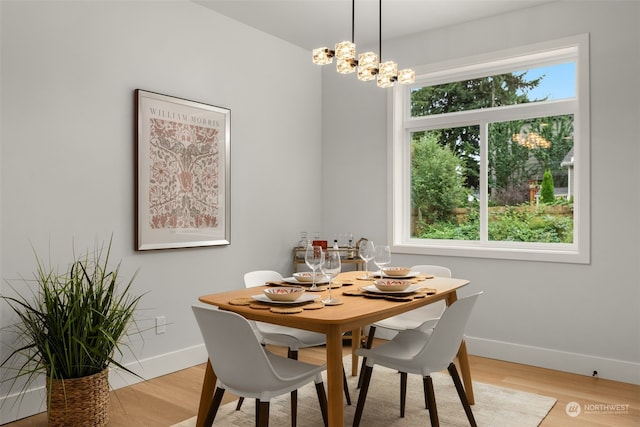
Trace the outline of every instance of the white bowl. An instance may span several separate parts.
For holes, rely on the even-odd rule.
[[[375,281],[374,284],[380,291],[403,291],[407,289],[411,285],[411,281],[407,280],[391,279],[381,279]]]
[[[304,288],[298,287],[272,287],[264,290],[264,294],[270,299],[274,301],[294,301],[301,297],[304,293]]]
[[[309,283],[313,282],[313,272],[300,272],[298,273],[294,273],[293,276],[297,281],[302,282]],[[325,276],[321,273],[317,272],[316,275],[316,280],[315,278],[316,283],[320,282]]]
[[[383,270],[384,275],[393,276],[404,276],[408,275],[411,271],[411,267],[387,267],[383,268]]]

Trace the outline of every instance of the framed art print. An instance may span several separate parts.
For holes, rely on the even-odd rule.
[[[136,159],[136,250],[146,250],[221,245],[230,245],[230,109],[135,89]]]

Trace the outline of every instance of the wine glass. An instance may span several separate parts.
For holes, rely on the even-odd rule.
[[[375,247],[375,251],[374,262],[377,266],[379,270],[381,279],[384,275],[383,272],[383,268],[391,262],[391,253],[389,245],[379,245]]]
[[[359,255],[365,262],[365,270],[366,270],[364,278],[365,280],[369,280],[368,262],[374,258],[375,254],[375,247],[373,241],[368,240],[364,239],[360,241],[358,247],[358,251]]]
[[[332,285],[332,280],[340,273],[341,269],[341,262],[340,255],[339,251],[326,251],[324,255],[324,259],[320,267],[321,271],[329,280],[329,293],[328,298],[324,299],[323,303],[327,305],[337,305],[341,303],[340,299],[332,298],[331,292]]]
[[[324,258],[324,254],[321,246],[316,246],[308,245],[305,254],[305,262],[307,266],[311,269],[313,273],[312,282],[312,286],[309,291],[317,291],[318,289],[316,282],[316,271],[320,266]]]

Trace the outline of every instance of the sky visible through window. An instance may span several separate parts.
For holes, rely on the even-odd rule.
[[[569,62],[550,66],[531,69],[527,70],[526,79],[529,80],[535,79],[542,75],[545,75],[539,86],[529,92],[529,100],[546,98],[547,96],[549,100],[554,100],[572,98],[576,97],[575,66],[575,62]],[[523,93],[519,90],[519,94]]]

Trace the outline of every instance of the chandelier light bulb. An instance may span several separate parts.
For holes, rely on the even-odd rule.
[[[357,76],[359,80],[364,81],[369,81],[374,79],[377,73],[378,69],[378,59],[376,54],[372,52],[367,52],[359,55],[358,62],[358,71]]]
[[[351,59],[355,59],[356,55],[356,51],[355,44],[349,41],[343,41],[335,45],[335,57],[338,59],[342,59],[346,60]]]
[[[393,61],[387,61],[380,63],[377,78],[377,86],[383,88],[393,87],[394,83],[397,78],[397,64]]]
[[[353,59],[346,59],[338,58],[336,64],[336,68],[338,73],[345,74],[349,74],[355,72],[357,67],[357,62]]]
[[[393,87],[394,85],[395,79],[384,77],[378,75],[377,80],[377,86],[381,88],[386,88]]]
[[[379,68],[378,75],[387,78],[393,78],[397,77],[398,71],[398,67],[396,62],[392,61],[386,61],[380,63]]]
[[[414,83],[415,81],[415,71],[411,69],[403,69],[398,72],[398,79],[399,83],[403,84],[407,84]]]
[[[317,48],[313,50],[313,63],[319,65],[324,65],[329,64],[333,62],[334,51],[331,50],[326,47],[320,47],[322,48]]]

